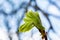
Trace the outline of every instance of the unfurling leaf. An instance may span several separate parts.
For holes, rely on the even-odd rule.
[[[34,27],[34,26],[39,29],[41,30],[45,30],[46,29],[42,26],[40,18],[38,12],[28,11],[25,16],[24,21],[25,23],[20,26],[19,31],[20,32],[24,32],[28,31]]]
[[[24,32],[28,31],[33,28],[33,27],[32,23],[28,22],[29,23],[24,23],[24,24],[20,26],[19,31],[20,32]]]

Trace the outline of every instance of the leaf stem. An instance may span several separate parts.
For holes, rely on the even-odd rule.
[[[39,28],[39,32],[40,32],[42,36],[42,40],[44,39],[47,40],[47,35],[45,31],[46,30],[40,30]]]

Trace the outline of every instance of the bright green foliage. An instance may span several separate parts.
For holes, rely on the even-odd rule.
[[[25,23],[20,26],[19,31],[20,32],[24,32],[28,31],[34,27],[34,25],[37,29],[44,30],[46,29],[42,26],[40,18],[38,12],[28,11],[25,16],[24,21]]]
[[[21,32],[25,32],[30,30],[33,26],[31,22],[27,22],[29,23],[25,23],[22,25],[21,26],[19,30]]]

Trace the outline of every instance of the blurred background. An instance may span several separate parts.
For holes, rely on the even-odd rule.
[[[18,33],[18,29],[21,24],[23,24],[23,20],[21,19],[23,19],[26,12],[30,10],[35,11],[33,12],[38,11],[39,14],[42,22],[42,24],[45,28],[46,30],[45,31],[47,32],[48,40],[60,40],[60,0],[0,0],[0,40],[41,40],[41,35],[38,30],[38,29],[34,27],[35,28],[33,28],[29,31],[25,33]]]

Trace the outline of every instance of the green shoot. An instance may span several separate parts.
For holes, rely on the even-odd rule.
[[[45,32],[45,29],[42,25],[38,12],[29,11],[25,14],[25,18],[23,19],[25,23],[20,26],[19,28],[19,32],[24,32],[28,31],[34,27],[36,27],[41,33],[44,38],[46,36],[44,30]]]

